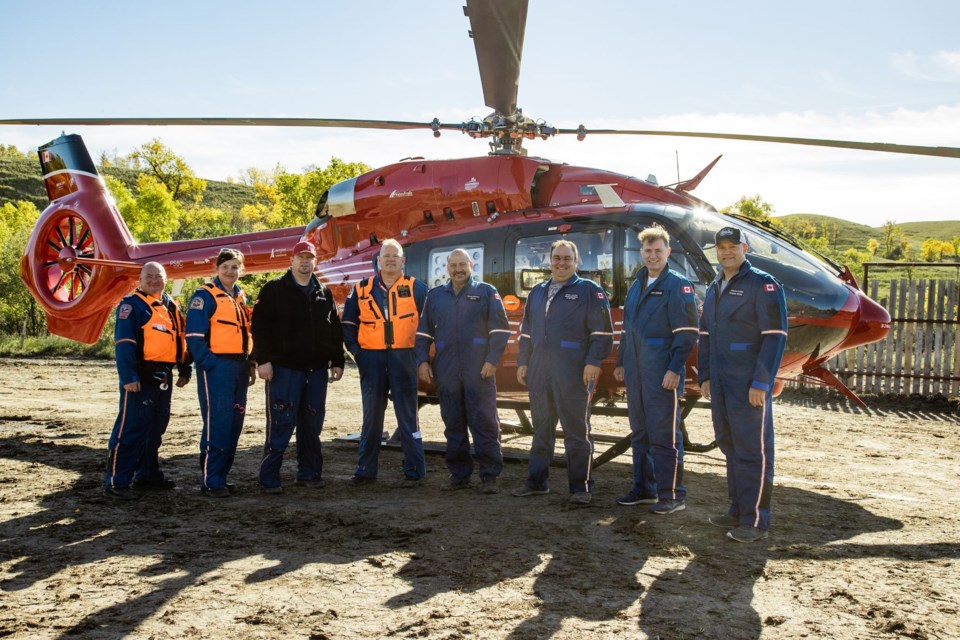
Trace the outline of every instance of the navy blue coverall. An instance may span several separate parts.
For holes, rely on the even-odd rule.
[[[250,375],[250,364],[247,360],[222,357],[210,351],[208,339],[210,320],[216,308],[216,301],[207,289],[201,288],[192,296],[187,313],[186,338],[188,348],[197,366],[197,389],[203,423],[200,444],[201,489],[218,489],[226,487],[228,474],[233,464],[244,421]],[[213,283],[217,288],[226,291],[218,278],[214,278]],[[234,285],[232,294],[236,297],[240,294],[240,287]]]
[[[158,451],[169,422],[173,382],[171,367],[157,367],[143,361],[143,326],[150,321],[153,312],[140,297],[131,294],[123,299],[116,312],[115,339],[116,364],[119,376],[120,398],[118,415],[109,440],[109,455],[104,486],[113,489],[127,489],[136,479],[148,482],[162,482],[165,476],[159,466]],[[163,292],[159,302],[170,312],[181,313],[167,294]],[[178,376],[189,379],[191,374],[189,359],[177,364]],[[125,384],[140,381],[140,392],[132,392],[124,389]],[[177,318],[182,332],[183,318]]]
[[[624,367],[633,459],[634,482],[630,492],[642,497],[684,501],[686,493],[683,483],[683,443],[680,428],[679,399],[682,395],[686,361],[696,344],[699,331],[696,300],[692,284],[676,271],[664,269],[652,284],[648,285],[648,270],[643,266],[639,271],[628,292],[624,306],[622,334],[617,356],[617,366]],[[662,385],[667,370],[681,376],[677,390],[665,390]]]
[[[548,490],[549,467],[554,451],[556,426],[559,421],[564,433],[564,443],[570,493],[590,492],[593,485],[591,474],[593,444],[589,436],[590,403],[594,389],[583,384],[583,369],[588,364],[599,367],[612,350],[612,328],[609,303],[601,287],[574,274],[555,295],[547,311],[548,289],[552,279],[538,285],[529,293],[520,330],[518,366],[528,366],[526,379],[529,392],[532,422],[535,430],[529,461],[527,486],[539,490]]]
[[[420,317],[416,343],[416,365],[429,361],[429,345],[435,341],[436,352],[432,365],[447,442],[446,461],[453,483],[468,482],[473,470],[468,431],[472,434],[482,482],[494,479],[501,474],[503,463],[496,400],[495,377],[481,378],[481,370],[486,362],[498,366],[509,338],[510,330],[504,307],[497,290],[492,285],[472,280],[457,294],[451,282],[431,289]]]
[[[312,274],[308,287],[300,287],[289,269],[284,275],[268,282],[262,287],[254,308],[252,324],[256,358],[259,365],[270,364],[273,369],[273,379],[265,383],[267,422],[265,432],[264,454],[260,465],[259,480],[261,486],[268,488],[281,486],[280,474],[284,453],[295,429],[297,461],[296,480],[322,480],[323,460],[320,436],[323,428],[330,367],[343,368],[344,360],[341,325],[332,293]]]
[[[721,292],[722,270],[708,288],[700,320],[700,344],[698,354],[698,379],[701,385],[708,380],[710,384],[711,408],[717,444],[726,457],[728,492],[730,500],[729,515],[739,518],[741,524],[768,530],[770,523],[770,503],[774,471],[774,445],[772,392],[787,338],[786,300],[781,284],[769,274],[754,268],[746,260]],[[754,407],[749,402],[748,395],[751,388],[767,391],[764,406]]]
[[[387,403],[389,393],[392,399],[397,420],[403,457],[403,471],[406,478],[420,479],[425,476],[425,460],[421,434],[419,430],[417,389],[418,377],[414,348],[362,349],[358,341],[360,314],[355,287],[345,302],[342,319],[344,345],[355,358],[360,372],[363,415],[356,476],[375,480],[379,470],[378,461]],[[390,317],[384,287],[378,271],[373,284],[372,297],[386,318]],[[429,287],[417,278],[414,282],[413,296],[418,312],[422,311]]]

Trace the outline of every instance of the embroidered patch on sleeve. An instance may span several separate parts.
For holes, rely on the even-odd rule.
[[[597,299],[605,299],[605,297],[603,293],[602,292],[598,292],[595,294]]]
[[[204,301],[202,297],[198,296],[192,298],[190,304],[190,309],[201,310],[204,308]]]
[[[118,318],[122,320],[127,319],[130,315],[132,311],[132,304],[122,304],[118,311]]]
[[[776,291],[776,288],[774,284],[765,284],[764,286],[764,290],[768,292],[772,292]]]
[[[682,293],[687,294],[689,294],[693,293],[693,288],[690,286],[683,286],[682,289]]]

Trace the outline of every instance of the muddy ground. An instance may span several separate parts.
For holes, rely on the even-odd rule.
[[[441,491],[447,479],[441,456],[429,455],[427,486],[412,490],[392,487],[400,475],[400,452],[384,451],[380,482],[357,489],[345,484],[354,469],[356,447],[333,439],[359,430],[358,374],[352,368],[331,390],[325,434],[325,489],[294,488],[291,459],[284,466],[285,495],[265,497],[256,490],[256,473],[263,439],[263,383],[254,387],[233,478],[242,491],[232,499],[212,500],[197,494],[198,411],[194,385],[176,391],[171,425],[161,454],[179,489],[126,504],[102,497],[99,487],[118,396],[113,363],[96,361],[3,359],[0,400],[0,636],[15,638],[454,638],[960,638],[960,506],[960,416],[889,405],[862,411],[842,401],[795,396],[776,402],[778,460],[771,538],[749,546],[732,542],[705,519],[724,505],[723,463],[719,452],[688,455],[686,477],[690,495],[687,510],[663,518],[613,501],[629,485],[630,459],[625,455],[597,469],[594,505],[568,511],[564,492],[519,500],[507,492],[525,477],[524,464],[507,464],[500,495]],[[426,440],[440,442],[443,430],[435,407],[420,413]],[[694,440],[708,440],[709,426],[705,414],[690,419]],[[595,432],[623,433],[626,426],[612,418],[596,418]],[[565,487],[563,468],[553,469],[554,487]],[[530,439],[514,438],[507,443],[521,452]]]

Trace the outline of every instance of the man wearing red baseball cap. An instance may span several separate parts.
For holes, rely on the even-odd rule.
[[[283,455],[295,428],[297,435],[297,469],[295,485],[321,489],[323,464],[320,437],[325,415],[325,406],[328,383],[339,381],[343,373],[344,359],[341,325],[332,293],[315,276],[316,252],[313,243],[302,241],[295,245],[290,268],[286,273],[264,285],[255,304],[252,321],[258,374],[265,382],[267,414],[264,451],[259,473],[259,482],[265,493],[278,494],[283,492],[280,473]]]

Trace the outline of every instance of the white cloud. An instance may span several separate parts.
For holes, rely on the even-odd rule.
[[[921,55],[909,51],[892,55],[892,62],[895,69],[906,76],[927,81],[950,83],[960,82],[960,51],[939,51],[931,55]]]

